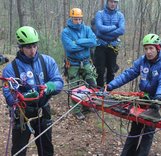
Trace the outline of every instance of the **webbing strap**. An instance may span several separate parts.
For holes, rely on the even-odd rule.
[[[17,66],[16,60],[15,58],[12,62],[12,66],[14,70],[15,76],[16,78],[20,78],[20,74]]]
[[[44,76],[44,81],[47,82],[48,81],[47,77],[48,79],[47,74],[47,70],[46,65],[44,59],[42,55],[39,55],[39,58],[41,63],[42,69]]]

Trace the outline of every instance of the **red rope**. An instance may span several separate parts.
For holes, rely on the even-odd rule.
[[[7,81],[11,81],[13,79],[9,78],[5,78],[0,76],[0,80]]]
[[[45,88],[47,87],[43,85],[36,85],[39,87],[40,91],[38,96],[34,98],[25,98],[24,95],[17,91],[18,90],[11,89],[11,93],[15,94],[17,99],[18,99],[18,103],[14,105],[22,108],[26,108],[26,102],[30,102],[36,100],[38,100],[43,97]],[[12,78],[5,78],[0,76],[0,80],[4,81],[5,82],[9,83],[9,81],[13,83],[17,82],[16,81],[15,79],[11,77]],[[8,84],[4,84],[4,87],[9,87],[9,86]]]
[[[26,108],[26,102],[30,102],[36,100],[38,100],[43,97],[45,88],[46,88],[46,86],[40,85],[39,87],[40,91],[39,95],[37,97],[33,98],[25,98],[24,95],[17,91],[16,92],[16,96],[19,101],[16,105],[19,107],[24,108]]]

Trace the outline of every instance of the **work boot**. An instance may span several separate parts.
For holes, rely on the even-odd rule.
[[[78,120],[82,120],[85,119],[85,116],[80,112],[76,113],[75,112],[75,116]]]
[[[157,122],[161,120],[161,116],[159,112],[159,110],[151,108],[148,109],[139,115],[139,117],[141,117],[145,119],[150,120],[154,122]]]

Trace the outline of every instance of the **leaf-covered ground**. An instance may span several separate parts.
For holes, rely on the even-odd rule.
[[[70,113],[59,121],[60,117],[65,114],[68,110],[67,99],[67,95],[63,92],[58,95],[53,97],[50,103],[52,107],[52,112],[54,121],[58,121],[55,125],[53,125],[53,142],[55,149],[55,155],[58,156],[119,156],[122,149],[124,143],[125,137],[122,137],[123,135],[126,136],[127,134],[126,128],[127,128],[127,121],[122,121],[118,118],[105,113],[105,120],[107,124],[111,129],[111,130],[105,125],[105,134],[102,133],[102,124],[101,120],[98,116],[97,113],[93,112],[86,114],[86,119],[82,121],[79,121]],[[6,148],[7,142],[9,146],[8,149],[8,156],[10,155],[9,153],[11,145],[11,135],[9,141],[7,141],[9,130],[9,124],[8,111],[5,106],[5,102],[3,96],[1,96],[1,109],[0,116],[1,120],[0,125],[0,147],[1,155],[5,155]],[[159,131],[155,136],[152,148],[149,156],[161,156],[161,134]],[[37,156],[36,146],[33,142],[29,147],[27,156]],[[101,112],[98,112],[100,115],[101,117]],[[121,129],[120,128],[120,124],[122,124]],[[33,137],[30,138],[33,139]]]
[[[101,116],[101,112],[95,113],[94,111],[86,114],[86,119],[82,121],[77,120],[71,113],[68,114],[63,118],[59,121],[60,118],[69,110],[68,106],[67,97],[66,93],[62,92],[60,95],[54,96],[50,102],[52,108],[53,120],[57,123],[53,127],[53,142],[55,150],[55,156],[119,156],[125,141],[127,133],[127,127],[128,123],[126,120],[122,120],[122,121],[118,118],[108,114],[105,114],[105,120],[108,126],[109,127],[105,126],[104,131],[105,129],[105,134],[102,133],[102,123],[100,118],[99,118],[97,113]],[[0,90],[0,150],[0,156],[10,156],[11,140],[11,135],[9,135],[9,123],[10,123],[8,111],[6,107],[5,101]],[[149,156],[161,156],[161,133],[160,131],[155,134],[155,136],[152,147]],[[27,156],[37,156],[37,152],[36,147],[33,142],[28,148]],[[13,56],[8,56],[12,59],[13,59]],[[2,70],[3,66],[0,67]],[[33,136],[30,138],[33,139]]]

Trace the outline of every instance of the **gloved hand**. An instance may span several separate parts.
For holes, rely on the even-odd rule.
[[[39,96],[39,93],[35,90],[29,90],[28,92],[24,94],[24,98],[35,98]],[[38,100],[34,100],[32,101],[36,101]]]
[[[145,92],[144,91],[144,95],[143,99],[145,99],[150,100],[149,93]]]
[[[48,88],[45,89],[45,93],[46,95],[50,95],[51,94],[55,91],[56,87],[54,83],[55,82],[48,81],[50,82],[48,82],[44,85]]]

